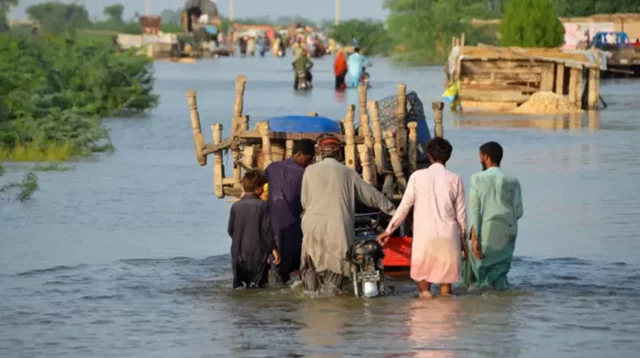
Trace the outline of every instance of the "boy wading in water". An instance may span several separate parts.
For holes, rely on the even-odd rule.
[[[421,298],[432,298],[430,291],[432,284],[440,284],[440,295],[449,297],[452,292],[452,284],[460,279],[461,251],[467,258],[468,252],[465,238],[466,226],[466,212],[463,182],[460,176],[448,170],[445,166],[452,153],[452,146],[446,139],[436,137],[427,144],[428,159],[432,162],[429,168],[416,171],[411,175],[402,200],[385,233],[381,234],[378,239],[382,244],[401,225],[412,207],[414,207],[414,221],[411,266],[411,277],[417,284]]]
[[[263,193],[266,182],[265,176],[259,171],[250,171],[245,174],[241,182],[245,193],[243,197],[231,207],[228,228],[228,233],[232,239],[231,251],[233,278],[233,288],[259,288],[266,287],[268,280],[268,265],[269,255],[272,254],[274,263],[279,264],[280,258],[273,235],[267,203],[260,198]]]

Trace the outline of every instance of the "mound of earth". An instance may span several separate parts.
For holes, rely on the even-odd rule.
[[[571,103],[563,96],[550,92],[536,92],[527,101],[518,107],[511,111],[512,113],[529,114],[555,114],[578,113],[583,111],[576,105]]]

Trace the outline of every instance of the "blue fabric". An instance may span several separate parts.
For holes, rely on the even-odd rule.
[[[271,131],[282,132],[316,133],[341,133],[341,128],[340,123],[332,119],[325,117],[318,117],[299,115],[291,115],[293,116],[276,117],[268,119]]]
[[[349,87],[357,87],[359,83],[363,68],[372,65],[371,61],[357,52],[350,55],[347,61],[347,68],[348,72],[345,80],[345,84]]]
[[[445,96],[443,97],[445,102],[448,104],[449,104],[455,100],[457,96],[458,95],[452,95],[450,96]]]
[[[425,153],[426,151],[426,146],[431,139],[430,133],[426,120],[422,119],[416,121],[417,125],[417,139],[418,145],[422,147],[424,151]],[[418,157],[422,157],[423,153],[418,153]]]
[[[217,35],[218,31],[218,29],[213,25],[206,25],[205,28],[206,32],[213,35]]]

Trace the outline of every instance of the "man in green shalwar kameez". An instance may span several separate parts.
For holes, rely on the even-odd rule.
[[[517,179],[504,173],[500,167],[503,154],[503,148],[496,142],[488,142],[481,146],[479,152],[483,171],[471,176],[470,185],[470,192],[469,215],[471,219],[470,227],[471,235],[470,243],[473,253],[464,264],[463,275],[465,284],[468,288],[474,283],[481,287],[489,287],[497,289],[504,289],[508,288],[507,276],[512,262],[518,228],[517,222],[523,215],[521,188]]]

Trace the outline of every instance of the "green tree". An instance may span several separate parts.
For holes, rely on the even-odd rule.
[[[356,39],[359,45],[367,55],[386,55],[390,53],[391,49],[391,41],[384,27],[384,23],[370,19],[364,20],[354,20],[344,21],[337,26],[334,25],[330,27],[328,34],[329,37],[334,39],[338,42],[346,45],[350,45],[353,39]]]
[[[9,25],[6,18],[7,13],[10,9],[12,6],[16,6],[18,4],[18,0],[0,0],[0,32],[8,31],[9,27]]]
[[[607,14],[620,12],[621,13],[631,13],[640,12],[640,0],[611,0],[607,1],[599,0],[552,0],[553,3],[557,11],[560,16],[588,16],[599,13]]]
[[[273,21],[268,22],[280,26],[290,26],[299,23],[303,24],[303,26],[316,26],[317,24],[316,22],[307,18],[300,16],[296,16],[292,17],[288,16],[279,16]]]
[[[27,13],[30,19],[39,23],[41,28],[48,32],[55,33],[61,33],[70,28],[88,28],[91,24],[88,13],[83,5],[73,3],[68,4],[53,2],[47,2],[34,5],[27,8]]]
[[[109,138],[107,130],[100,125],[100,118],[120,114],[139,113],[156,105],[158,97],[153,94],[153,71],[151,58],[137,56],[134,49],[117,53],[109,37],[80,36],[78,31],[75,36],[65,35],[38,39],[14,34],[0,35],[0,113],[0,159],[35,161],[40,160],[65,160],[71,155],[86,155],[103,149]]]
[[[501,26],[501,46],[508,46],[531,47],[556,47],[561,46],[564,42],[564,27],[558,17],[552,3],[548,0],[511,0],[507,4]]]
[[[386,0],[384,6],[390,13],[387,19],[387,29],[396,46],[396,59],[418,63],[439,63],[447,57],[451,48],[451,40],[453,36],[459,36],[463,31],[466,35],[467,43],[492,42],[491,36],[486,36],[483,32],[474,30],[470,23],[473,18],[487,18],[493,16],[486,0]]]
[[[123,19],[124,7],[122,4],[116,4],[108,6],[107,6],[103,9],[103,13],[108,17],[108,21],[111,21],[115,23],[124,23]]]
[[[169,9],[165,9],[161,11],[160,16],[161,16],[163,25],[166,24],[179,24],[180,22],[182,11],[181,9],[173,10]]]
[[[9,7],[15,6],[18,4],[18,0],[0,0],[0,12],[5,12],[11,8]]]

